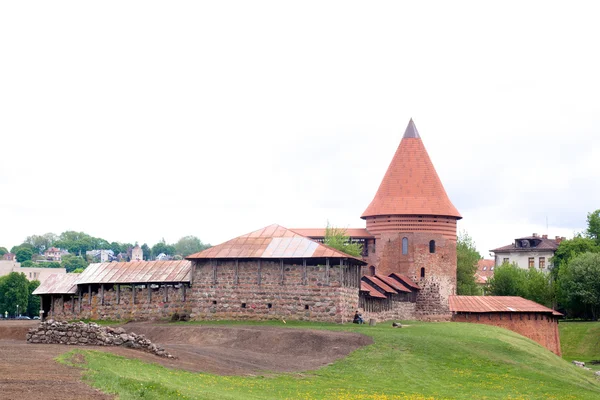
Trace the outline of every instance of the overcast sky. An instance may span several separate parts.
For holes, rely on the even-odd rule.
[[[458,224],[473,237],[481,254],[533,232],[567,236],[585,228],[586,214],[600,207],[600,31],[598,2],[507,1],[497,2],[378,2],[282,1],[154,2],[150,1],[58,2],[1,2],[0,7],[0,216],[0,247],[20,244],[28,235],[77,230],[112,241],[154,243],[162,238],[171,243],[190,233],[213,245],[273,223],[289,227],[324,227],[327,220],[339,227],[365,227],[361,215],[373,197],[411,116],[451,199],[464,218]]]

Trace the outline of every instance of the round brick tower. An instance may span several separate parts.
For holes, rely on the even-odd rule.
[[[449,199],[430,159],[414,123],[411,118],[402,139],[374,198],[361,217],[366,220],[367,229],[375,238],[375,252],[370,251],[368,261],[375,266],[376,273],[387,275],[393,272],[406,275],[420,284],[421,290],[417,298],[416,312],[425,317],[448,313],[448,296],[456,292],[456,232],[457,220],[462,218]]]

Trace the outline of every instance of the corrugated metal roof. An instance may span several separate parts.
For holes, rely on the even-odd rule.
[[[411,293],[412,291],[404,285],[395,279],[390,277],[378,274],[375,274],[375,277],[384,282],[388,285],[390,286],[397,291],[406,292]]]
[[[175,261],[150,261],[97,263],[91,264],[80,274],[77,284],[124,283],[150,283],[173,282],[190,282],[191,278],[191,262],[186,260],[179,260]]]
[[[554,315],[563,315],[558,312],[532,301],[518,296],[468,296],[450,295],[449,302],[450,311],[455,312],[468,312],[475,313],[498,312],[531,312],[550,313]]]
[[[314,238],[321,238],[325,237],[325,228],[301,228],[295,229],[291,229],[291,230],[303,236]],[[367,229],[361,228],[348,228],[344,230],[347,237],[354,238],[358,238],[371,239],[375,237],[366,230]]]
[[[319,243],[281,226],[274,224],[258,230],[238,237],[198,253],[187,256],[187,260],[200,259],[223,258],[340,258],[351,259],[361,264],[367,264],[361,260]]]
[[[394,273],[390,274],[391,275],[389,276],[393,278],[395,277],[401,280],[407,285],[412,288],[421,290],[420,289],[419,285],[409,278],[408,276]]]
[[[369,296],[377,298],[381,298],[385,300],[386,296],[382,294],[374,288],[370,286],[370,285],[363,281],[361,281],[361,286],[360,290],[363,291],[368,292]]]
[[[49,294],[75,294],[77,291],[77,281],[80,275],[76,273],[68,273],[66,274],[53,274],[47,277],[40,286],[34,290],[32,294],[36,295]]]

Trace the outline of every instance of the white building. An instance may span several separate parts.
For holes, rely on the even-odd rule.
[[[136,245],[132,250],[131,257],[131,261],[142,261],[143,259],[143,251],[139,245]]]
[[[66,268],[53,268],[31,267],[21,267],[21,264],[15,261],[1,260],[0,263],[0,276],[5,276],[12,272],[23,273],[29,281],[36,280],[42,282],[52,274],[66,274]]]
[[[86,251],[86,255],[91,257],[98,258],[101,263],[112,261],[115,258],[113,250],[106,250],[102,249],[104,250],[94,250]]]
[[[535,268],[546,272],[552,269],[551,260],[561,241],[566,239],[563,237],[555,237],[555,239],[549,239],[547,235],[538,236],[535,232],[532,236],[526,237],[516,238],[512,244],[491,250],[495,255],[495,266],[499,266],[505,263],[516,263],[522,269]]]

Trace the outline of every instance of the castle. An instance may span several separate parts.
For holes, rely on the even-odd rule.
[[[35,293],[41,296],[44,314],[67,318],[78,317],[98,319],[151,319],[168,317],[174,313],[188,315],[194,319],[257,319],[284,318],[342,322],[349,321],[356,309],[361,308],[368,318],[385,319],[449,319],[448,297],[456,291],[456,223],[461,217],[447,195],[423,144],[414,122],[410,120],[403,137],[375,196],[361,217],[366,221],[366,229],[350,229],[351,237],[364,243],[364,256],[356,258],[323,245],[318,230],[289,229],[276,225],[271,225],[187,257],[187,261],[169,261],[91,264],[81,275],[71,275],[66,279],[57,278],[38,288]]]

